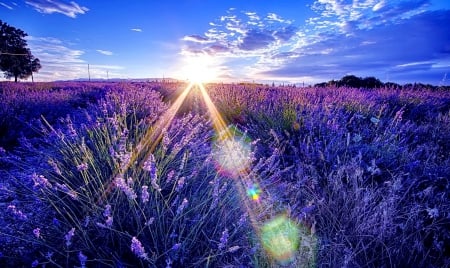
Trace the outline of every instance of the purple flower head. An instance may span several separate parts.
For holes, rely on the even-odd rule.
[[[167,178],[166,182],[169,183],[170,183],[170,182],[173,178],[175,172],[176,171],[172,170],[168,172],[170,173],[167,174]]]
[[[25,214],[20,210],[15,207],[15,205],[10,205],[6,208],[10,211],[11,211],[14,216],[21,220],[26,220],[27,218],[26,214]]]
[[[72,244],[71,240],[74,235],[75,229],[76,228],[72,228],[65,236],[66,246],[68,247]]]
[[[130,245],[131,250],[134,254],[140,258],[145,259],[149,258],[148,257],[146,252],[145,254],[145,250],[141,243],[136,237],[132,237],[131,246]]]
[[[103,216],[106,217],[111,216],[111,205],[109,204],[108,203],[105,207],[105,209],[103,213]]]
[[[182,212],[187,206],[189,202],[188,201],[185,197],[182,202],[178,208],[177,211],[177,215],[181,214]]]
[[[39,261],[38,260],[34,260],[31,265],[31,267],[37,267],[39,263]]]
[[[50,182],[42,175],[38,175],[35,173],[33,173],[32,177],[33,183],[34,181],[34,186],[32,186],[36,189],[43,188],[51,188],[52,186]]]
[[[113,217],[110,216],[109,215],[105,221],[106,227],[111,227],[113,223]]]
[[[152,154],[151,153],[149,157],[144,163],[143,169],[149,172],[150,174],[150,176],[151,184],[154,189],[158,191],[161,191],[161,189],[159,185],[157,183],[158,178],[157,175],[157,169],[154,155]]]
[[[87,255],[86,257],[82,252],[81,250],[78,255],[78,258],[80,262],[81,267],[85,267],[87,259]]]
[[[88,169],[88,164],[86,163],[82,163],[78,165],[77,166],[77,170],[80,172],[84,171]]]
[[[219,250],[221,250],[225,248],[228,241],[229,233],[228,234],[228,230],[226,227],[225,229],[222,233],[222,235],[220,239],[220,242],[218,246]]]
[[[148,186],[147,185],[143,185],[142,188],[141,197],[142,203],[146,204],[149,200]]]
[[[36,238],[40,238],[40,228],[35,228],[34,230],[33,228],[33,233]]]
[[[173,245],[172,250],[176,251],[177,250],[181,247],[181,243],[177,243]]]
[[[180,178],[179,177],[177,184],[176,190],[177,192],[181,191],[181,190],[183,187],[185,183],[185,178],[184,176]]]
[[[123,178],[124,177],[116,177],[115,181],[115,186],[125,193],[130,200],[133,200],[138,197],[137,196],[133,189],[127,184]]]

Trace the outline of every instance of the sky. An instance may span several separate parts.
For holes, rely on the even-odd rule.
[[[200,75],[206,81],[240,82],[245,81],[312,84],[341,78],[350,74],[362,77],[373,76],[384,82],[411,83],[417,82],[450,86],[450,0],[311,0],[307,1],[295,0],[178,0],[151,1],[139,0],[130,1],[46,0],[0,0],[0,20],[26,32],[28,45],[34,56],[40,59],[42,68],[34,77],[36,81],[66,80],[91,77],[96,78],[157,78],[168,77],[186,80]]]

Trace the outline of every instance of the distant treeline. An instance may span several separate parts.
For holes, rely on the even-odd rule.
[[[340,87],[365,88],[371,89],[376,88],[381,88],[404,89],[417,89],[440,90],[450,90],[450,86],[435,86],[430,84],[416,83],[410,83],[402,85],[392,82],[388,82],[384,83],[378,79],[374,77],[366,77],[364,78],[353,75],[348,75],[338,80],[333,80],[326,82],[319,83],[314,85],[316,87],[327,87],[331,86]]]

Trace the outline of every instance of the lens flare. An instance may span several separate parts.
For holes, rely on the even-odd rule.
[[[299,230],[297,225],[292,220],[288,219],[285,215],[282,215],[270,220],[264,224],[261,230],[261,238],[262,244],[265,250],[276,260],[281,263],[287,263],[291,262],[294,258],[297,252],[299,245]]]
[[[259,184],[253,183],[247,190],[247,195],[254,201],[258,201],[260,200],[260,196],[261,190],[258,185]]]
[[[219,133],[216,138],[216,141],[213,147],[213,155],[218,171],[225,175],[235,178],[247,170],[251,163],[251,156],[252,158],[250,142],[235,126],[229,126]]]

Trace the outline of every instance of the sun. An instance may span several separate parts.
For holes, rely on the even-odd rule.
[[[216,81],[218,79],[218,75],[217,66],[213,57],[206,55],[201,55],[199,56],[190,56],[185,58],[183,62],[183,66],[182,66],[180,75],[182,79],[188,79],[192,83],[204,83]]]

